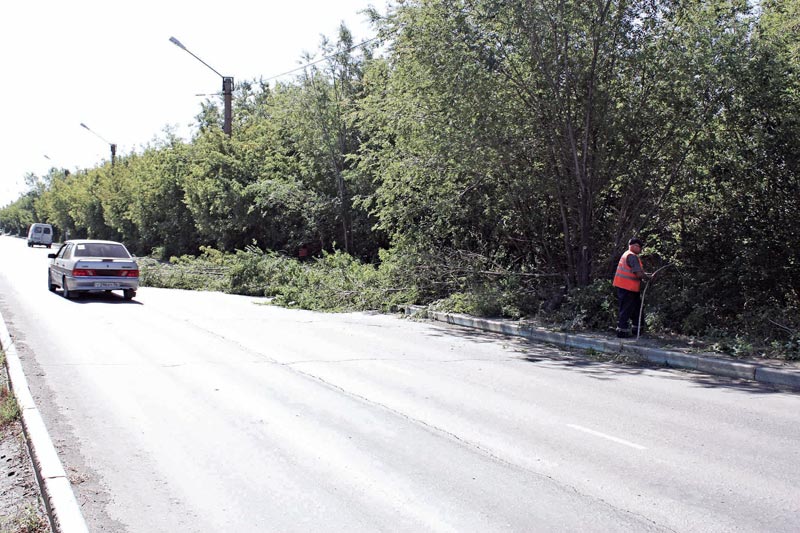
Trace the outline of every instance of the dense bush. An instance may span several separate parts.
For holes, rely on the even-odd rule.
[[[597,280],[588,286],[574,289],[567,294],[560,305],[551,312],[543,312],[538,316],[541,320],[560,326],[568,330],[583,330],[587,329],[606,330],[616,324],[616,315],[617,305],[615,295],[609,280]]]

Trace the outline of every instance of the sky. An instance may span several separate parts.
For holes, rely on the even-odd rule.
[[[25,174],[46,175],[51,168],[74,170],[95,167],[111,159],[110,144],[117,144],[117,157],[136,152],[156,138],[162,138],[167,127],[188,141],[203,101],[222,91],[222,79],[202,63],[169,41],[172,36],[221,75],[234,77],[235,82],[270,78],[301,66],[305,51],[320,57],[319,46],[323,35],[335,40],[339,26],[343,21],[353,34],[356,44],[376,35],[362,11],[371,5],[385,14],[387,0],[126,0],[27,0],[23,2],[5,2],[0,12],[0,107],[3,124],[0,128],[0,207],[13,202],[26,192]]]

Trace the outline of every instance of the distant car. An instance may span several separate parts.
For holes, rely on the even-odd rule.
[[[35,223],[30,226],[27,238],[28,247],[32,247],[35,245],[41,245],[50,248],[53,241],[53,229],[51,225],[43,223]]]
[[[69,299],[81,293],[121,290],[126,301],[135,297],[139,282],[139,270],[138,265],[124,245],[118,242],[101,240],[70,240],[63,243],[57,252],[48,254],[51,262],[48,268],[48,289],[54,293],[60,286],[64,297]]]

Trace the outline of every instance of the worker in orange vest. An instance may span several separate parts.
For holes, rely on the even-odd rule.
[[[640,293],[641,287],[641,281],[649,278],[649,274],[645,272],[639,255],[643,247],[643,242],[638,238],[633,238],[628,242],[628,250],[622,254],[615,273],[613,284],[617,291],[619,306],[618,324],[616,329],[617,337],[624,338],[631,335],[638,336],[638,327],[640,323],[641,299]],[[629,334],[629,321],[634,322]]]

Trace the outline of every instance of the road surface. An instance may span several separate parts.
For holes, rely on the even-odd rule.
[[[800,396],[730,380],[712,379],[675,371],[601,363],[543,345],[379,314],[324,314],[270,307],[261,299],[214,293],[142,288],[134,302],[124,302],[121,294],[66,300],[46,287],[47,248],[29,249],[23,240],[0,237],[0,308],[13,335],[33,393],[70,478],[91,531],[138,532],[388,531],[519,532],[542,531],[797,531],[800,515]]]

